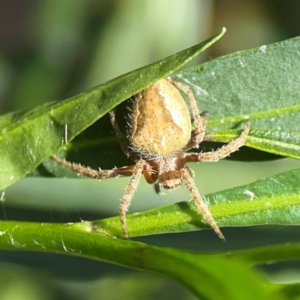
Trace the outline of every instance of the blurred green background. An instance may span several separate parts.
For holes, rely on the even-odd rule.
[[[15,110],[30,108],[48,101],[64,99],[124,73],[170,55],[195,44],[213,35],[225,26],[228,30],[224,38],[190,63],[195,65],[213,58],[241,50],[260,46],[300,35],[300,1],[262,0],[243,1],[233,0],[214,1],[210,0],[101,0],[0,0],[0,114]],[[171,297],[175,299],[194,299],[192,295],[179,285],[168,280],[115,266],[73,257],[36,253],[25,253],[0,251],[0,299],[147,299]],[[22,220],[48,222],[78,222],[118,214],[118,206],[128,179],[109,180],[101,182],[91,180],[26,178],[0,193],[0,218],[11,220]],[[293,241],[299,233],[299,228],[267,227],[223,229],[228,241],[222,244],[211,230],[192,233],[139,238],[139,240],[156,245],[203,251],[220,251]],[[244,162],[224,161],[213,164],[195,165],[196,181],[200,191],[204,194],[247,183],[300,166],[298,161],[287,159],[264,161],[258,156],[259,162]],[[142,180],[130,210],[132,212],[189,199],[189,195],[184,188],[159,196]],[[294,264],[280,264],[265,268],[271,278],[278,281],[300,280],[300,265]],[[145,203],[144,199],[151,199],[151,203]],[[115,162],[111,162],[111,167],[115,166]]]

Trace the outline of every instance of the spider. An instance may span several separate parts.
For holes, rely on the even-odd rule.
[[[185,153],[192,148],[198,148],[200,143],[204,140],[207,121],[207,115],[201,117],[193,93],[182,84],[168,79],[162,79],[133,97],[132,106],[129,111],[129,117],[127,129],[127,138],[124,137],[116,121],[115,110],[110,111],[110,120],[121,147],[126,156],[133,160],[135,164],[109,170],[96,170],[63,160],[54,155],[50,157],[59,164],[85,176],[100,179],[122,176],[131,176],[119,207],[121,226],[125,238],[130,239],[126,223],[126,216],[130,203],[137,188],[142,174],[149,184],[155,184],[157,193],[160,186],[166,189],[174,189],[180,186],[183,182],[187,188],[199,211],[221,240],[226,240],[200,194],[193,179],[195,173],[185,164],[191,162],[215,162],[226,157],[243,146],[247,138],[250,128],[249,120],[247,120],[240,136],[216,151],[201,153]],[[186,94],[190,103],[196,128],[192,130],[191,120],[188,108],[179,90]]]

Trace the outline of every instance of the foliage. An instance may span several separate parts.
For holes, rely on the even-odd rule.
[[[246,146],[278,155],[299,159],[299,138],[298,121],[300,112],[298,83],[299,79],[299,37],[254,49],[236,53],[210,61],[202,65],[173,73],[192,58],[215,42],[225,33],[224,29],[218,35],[202,43],[150,65],[119,77],[85,92],[61,102],[50,103],[26,112],[14,112],[0,117],[1,142],[0,155],[1,169],[0,182],[1,190],[29,174],[39,176],[75,177],[70,171],[62,169],[50,161],[38,166],[53,153],[59,151],[61,155],[69,159],[76,155],[81,162],[96,156],[103,145],[107,145],[108,154],[93,159],[95,166],[104,165],[113,158],[116,140],[108,137],[105,123],[94,123],[111,109],[154,82],[169,75],[176,81],[180,81],[192,90],[201,109],[209,112],[208,140],[227,142],[239,134],[245,120],[251,119],[251,130]],[[215,255],[193,253],[181,250],[151,246],[140,242],[123,240],[118,217],[68,224],[0,221],[0,248],[7,250],[50,252],[83,257],[112,263],[174,279],[186,286],[197,296],[203,299],[290,299],[291,295],[299,295],[298,284],[288,286],[270,282],[258,271],[250,267],[254,265],[299,258],[299,243],[243,250]],[[298,185],[300,178],[300,168],[267,178],[263,178],[251,184],[211,194],[206,197],[212,212],[220,226],[251,226],[264,224],[299,225],[300,201]],[[198,215],[193,202],[182,202],[128,216],[128,227],[131,237],[166,233],[193,231],[208,227],[205,221]],[[84,155],[86,148],[92,155],[88,158]],[[62,136],[68,141],[65,145]]]

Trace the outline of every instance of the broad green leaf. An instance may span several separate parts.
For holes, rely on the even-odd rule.
[[[244,120],[251,119],[251,130],[247,145],[260,150],[300,159],[300,133],[299,129],[300,109],[300,78],[299,74],[300,64],[300,37],[291,39],[249,50],[234,53],[172,75],[173,79],[181,82],[192,90],[197,99],[200,110],[209,112],[209,123],[208,130],[211,134],[210,138],[221,141],[227,141],[237,134],[237,131],[211,132],[225,128],[236,127],[239,123],[242,127]]]
[[[15,182],[37,167],[40,163],[63,146],[65,135],[70,142],[76,136],[104,115],[114,107],[138,92],[160,79],[168,76],[215,42],[226,32],[224,28],[220,33],[204,42],[173,55],[150,65],[128,73],[59,103],[52,103],[41,106],[29,111],[13,113],[0,118],[0,163],[1,167],[0,182],[0,190]]]
[[[142,243],[118,239],[99,234],[94,224],[89,222],[69,224],[43,224],[24,222],[0,221],[0,248],[6,250],[49,252],[82,257],[90,259],[99,260],[131,268],[174,279],[187,287],[197,296],[202,299],[229,299],[234,300],[271,299],[265,291],[259,274],[240,261],[236,262],[222,257],[195,254],[184,251],[149,246]]]
[[[248,226],[272,224],[291,225],[300,225],[300,196],[299,191],[300,173],[300,169],[296,169],[272,177],[266,178],[250,184],[211,194],[206,196],[205,199],[209,205],[209,208],[220,227],[241,226]],[[127,215],[127,224],[130,236],[150,235],[175,232],[182,232],[198,230],[201,228],[207,228],[208,226],[199,213],[193,201],[188,202],[181,202],[157,208],[148,211]],[[104,234],[108,234],[122,238],[123,234],[121,230],[119,217],[114,217],[106,219],[100,220],[95,222]]]

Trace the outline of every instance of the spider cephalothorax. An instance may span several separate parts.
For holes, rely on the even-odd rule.
[[[167,79],[162,79],[134,97],[132,103],[127,131],[128,135],[127,140],[122,134],[116,121],[114,109],[110,113],[111,122],[124,153],[136,163],[134,165],[108,170],[95,170],[62,160],[55,156],[51,156],[56,162],[81,174],[90,177],[100,179],[121,176],[132,176],[126,189],[119,208],[122,230],[125,237],[129,238],[126,222],[126,216],[129,206],[142,174],[148,183],[158,185],[166,189],[173,189],[180,186],[183,182],[189,191],[200,213],[221,239],[226,240],[202,198],[193,180],[194,172],[185,165],[189,162],[199,162],[204,161],[208,162],[217,161],[236,151],[245,143],[250,128],[248,120],[239,137],[216,151],[203,153],[186,153],[185,151],[192,148],[197,148],[204,139],[207,117],[201,117],[195,100],[191,91],[181,84]],[[196,128],[192,130],[190,114],[186,105],[178,89],[186,94],[190,102]]]

